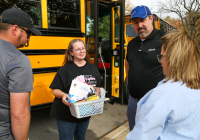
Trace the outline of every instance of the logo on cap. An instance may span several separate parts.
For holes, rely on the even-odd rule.
[[[135,7],[131,12],[131,16],[130,20],[132,20],[132,19],[137,17],[140,18],[144,19],[147,18],[148,15],[151,15],[151,13],[148,7],[143,5],[142,5]]]

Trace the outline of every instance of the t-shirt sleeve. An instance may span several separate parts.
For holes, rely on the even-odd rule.
[[[96,86],[99,87],[101,87],[101,76],[96,66],[95,65],[96,72],[97,84]]]
[[[54,78],[50,86],[51,89],[61,89],[59,90],[64,91],[64,87],[61,77],[59,73],[57,73]]]
[[[21,55],[19,56],[14,58],[9,61],[6,68],[6,76],[8,77],[8,81],[9,85],[8,86],[8,90],[11,92],[17,93],[24,92],[28,92],[33,91],[33,77],[32,68],[30,62],[30,61],[27,56]]]

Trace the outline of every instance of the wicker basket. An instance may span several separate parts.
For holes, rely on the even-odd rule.
[[[70,110],[72,115],[77,118],[81,118],[90,116],[103,113],[104,102],[105,98],[102,98],[100,99],[89,101],[78,103],[71,103],[71,105]]]

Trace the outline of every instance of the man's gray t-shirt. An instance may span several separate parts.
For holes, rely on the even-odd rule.
[[[25,92],[29,92],[33,91],[33,79],[32,68],[30,62],[30,61],[27,56],[26,56],[18,50],[17,49],[14,44],[11,43],[0,39],[0,137],[2,136],[12,134],[11,129],[10,108],[10,92],[17,93]]]

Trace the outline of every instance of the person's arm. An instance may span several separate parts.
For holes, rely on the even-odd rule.
[[[28,140],[28,135],[30,123],[30,118],[29,101],[30,96],[28,92],[18,93],[16,93],[10,92],[10,106],[11,122],[12,132],[14,136],[15,140]]]
[[[129,63],[125,57],[125,65],[126,77],[127,83],[128,81],[128,75],[129,67]]]
[[[62,102],[66,105],[70,107],[71,106],[69,102],[67,101],[67,97],[70,101],[69,95],[68,94],[63,92],[59,89],[52,89],[52,92],[54,96],[58,98],[62,98]]]

